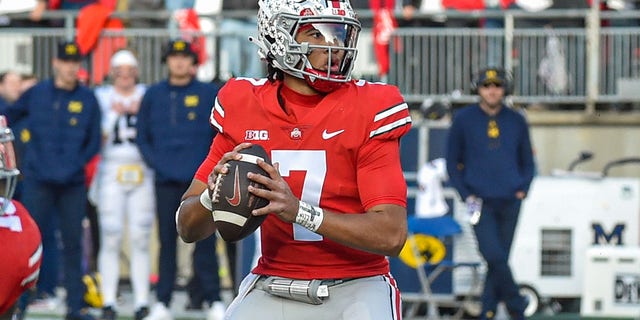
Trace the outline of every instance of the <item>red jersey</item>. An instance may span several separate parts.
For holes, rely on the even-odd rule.
[[[410,128],[411,121],[407,106],[396,86],[355,80],[324,96],[306,96],[295,93],[280,82],[271,83],[264,79],[235,78],[228,81],[218,94],[211,116],[211,124],[219,131],[207,157],[198,170],[195,178],[206,183],[209,174],[221,157],[239,143],[248,142],[262,145],[270,155],[272,162],[278,162],[280,172],[298,198],[310,204],[332,211],[347,214],[362,213],[373,206],[381,204],[393,204],[406,207],[407,188],[400,163],[399,140]],[[286,223],[274,215],[269,215],[261,226],[262,255],[253,273],[301,279],[318,279],[360,277],[387,273],[390,269],[384,256],[351,248],[311,232],[296,224]]]
[[[23,292],[35,285],[38,278],[42,255],[41,234],[36,224],[23,205],[14,200],[7,206],[5,214],[0,216],[0,243],[2,247],[0,251],[0,315],[4,314],[16,301]]]

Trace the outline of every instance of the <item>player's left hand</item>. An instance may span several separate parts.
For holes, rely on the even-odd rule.
[[[269,200],[269,204],[266,206],[253,212],[254,215],[263,215],[273,213],[277,215],[282,220],[290,223],[294,223],[299,207],[299,201],[292,192],[289,186],[279,173],[279,163],[274,163],[273,166],[263,161],[258,160],[258,165],[268,173],[269,177],[254,173],[249,173],[247,178],[265,186],[268,189],[262,189],[249,186],[249,191],[255,195]]]
[[[209,175],[208,180],[208,186],[210,190],[213,190],[215,183],[216,178],[219,173],[226,175],[229,169],[225,164],[232,160],[240,160],[242,156],[239,152],[240,150],[248,148],[253,144],[245,142],[241,143],[234,147],[234,149],[224,154],[215,166],[213,170]]]

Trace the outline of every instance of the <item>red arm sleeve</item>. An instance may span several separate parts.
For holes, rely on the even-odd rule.
[[[214,139],[211,145],[209,152],[207,156],[198,169],[195,174],[194,179],[200,180],[206,184],[208,181],[208,176],[213,170],[215,166],[226,152],[230,151],[234,148],[236,144],[232,141],[227,138],[224,134],[217,134]]]
[[[406,207],[407,187],[402,170],[400,161],[399,144],[398,140],[373,140],[360,151],[361,159],[357,175],[360,195],[363,205],[366,210],[376,205],[383,204],[394,204]]]

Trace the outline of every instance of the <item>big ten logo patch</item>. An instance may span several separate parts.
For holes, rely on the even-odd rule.
[[[269,134],[267,130],[246,130],[245,133],[245,140],[250,141],[256,141],[256,140],[260,141],[264,141],[269,140]]]

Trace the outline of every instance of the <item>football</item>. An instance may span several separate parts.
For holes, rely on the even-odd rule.
[[[255,216],[251,214],[252,210],[261,208],[269,204],[268,200],[251,194],[248,190],[249,185],[259,188],[265,188],[263,185],[252,181],[247,178],[247,173],[251,172],[269,176],[266,172],[257,165],[257,158],[271,164],[269,157],[262,146],[255,144],[239,152],[243,155],[242,160],[232,160],[227,163],[229,170],[226,175],[218,174],[212,195],[213,216],[218,232],[225,241],[233,242],[243,239],[255,231],[265,219],[267,215]]]

